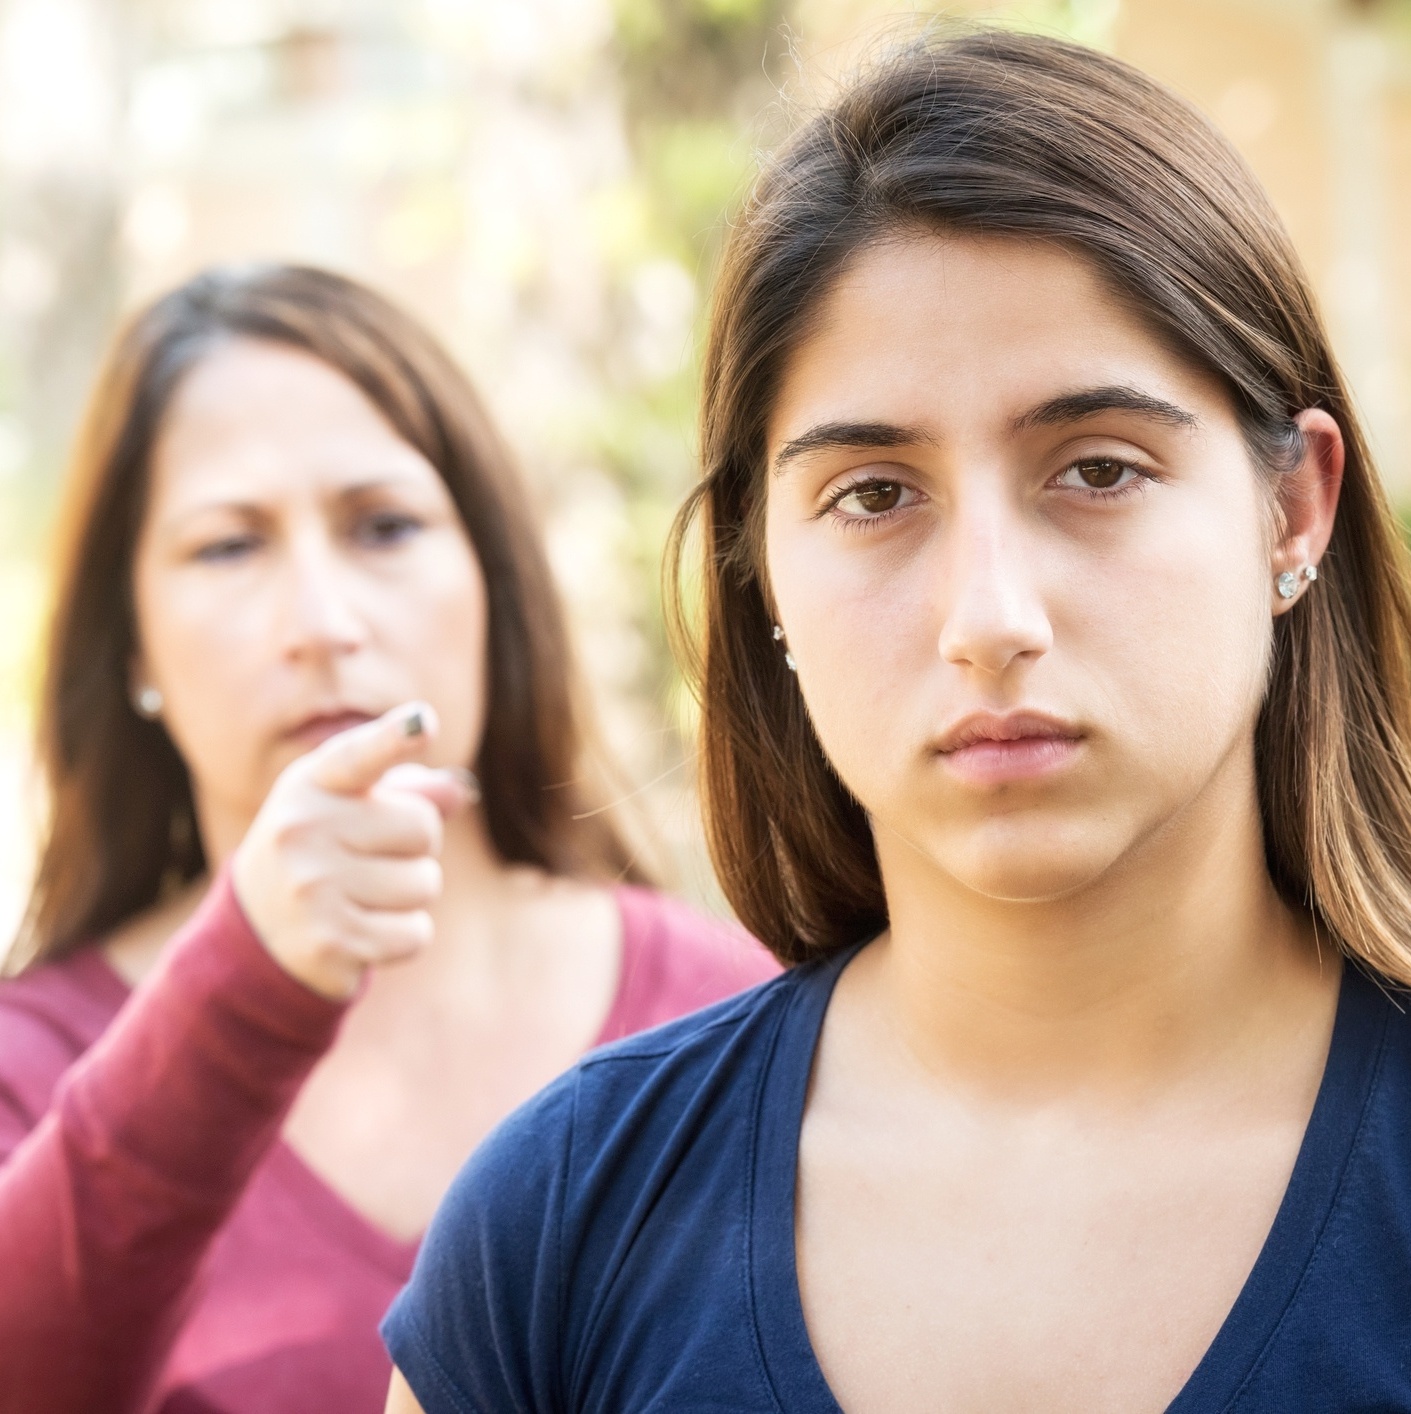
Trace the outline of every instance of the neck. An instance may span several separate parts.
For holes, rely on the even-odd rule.
[[[446,822],[442,858],[444,890],[432,911],[439,935],[479,941],[478,946],[487,945],[505,932],[495,926],[507,910],[512,910],[545,878],[540,870],[530,866],[507,864],[496,851],[480,810],[468,810]]]
[[[890,1026],[926,1071],[1032,1093],[1083,1086],[1142,1087],[1156,1076],[1212,1061],[1259,1030],[1304,1013],[1296,1001],[1323,995],[1338,973],[1330,948],[1320,959],[1308,921],[1282,904],[1267,873],[1251,774],[1234,792],[1217,790],[1107,870],[1101,879],[1064,897],[1040,902],[997,901],[968,890],[910,846],[879,833],[878,849],[891,912],[891,930],[862,957]]]

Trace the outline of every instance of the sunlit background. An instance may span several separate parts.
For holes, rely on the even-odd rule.
[[[123,311],[209,262],[292,257],[366,278],[426,319],[470,370],[520,453],[541,507],[607,732],[690,893],[710,896],[690,804],[689,714],[663,644],[656,565],[667,522],[692,476],[692,410],[703,305],[726,212],[765,146],[888,26],[936,9],[849,0],[0,0],[0,952],[22,905],[37,810],[25,763],[44,588],[45,533],[67,444],[98,354]],[[1411,341],[1411,0],[1042,0],[1011,4],[973,1],[945,11],[1066,34],[1126,56],[1195,99],[1224,126],[1268,184],[1311,268],[1394,493],[1411,503],[1411,456],[1406,449]]]

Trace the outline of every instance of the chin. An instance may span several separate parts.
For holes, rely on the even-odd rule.
[[[1043,903],[1069,898],[1099,883],[1119,861],[1125,852],[1094,825],[1058,824],[1050,820],[1024,825],[1007,822],[1002,830],[981,828],[969,831],[964,838],[937,839],[935,848],[927,851],[942,870],[969,891],[998,902]]]
[[[1020,864],[1016,860],[1011,868],[1000,863],[976,870],[953,868],[948,870],[954,879],[975,894],[998,903],[1022,903],[1037,904],[1052,903],[1078,895],[1101,878],[1104,871],[1071,866],[1057,861]]]

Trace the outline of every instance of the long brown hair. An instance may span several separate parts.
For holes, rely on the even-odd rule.
[[[1399,982],[1411,983],[1411,611],[1405,552],[1298,258],[1267,198],[1234,149],[1195,110],[1126,63],[1054,39],[987,31],[922,40],[876,64],[796,134],[764,170],[732,229],[718,283],[705,367],[702,418],[703,479],[678,518],[669,563],[680,586],[687,533],[696,526],[703,540],[703,635],[687,659],[702,701],[702,787],[710,846],[726,893],[744,923],[788,963],[828,954],[885,927],[887,908],[867,816],[830,768],[771,634],[770,596],[760,546],[766,423],[783,365],[849,259],[898,230],[964,231],[1054,241],[1088,261],[1160,336],[1224,382],[1260,469],[1274,485],[1302,453],[1296,413],[1322,407],[1338,421],[1348,449],[1341,505],[1316,591],[1276,622],[1267,691],[1256,733],[1258,791],[1270,873],[1287,901],[1311,913],[1348,951]]]
[[[584,730],[563,617],[541,544],[511,457],[465,376],[424,329],[377,294],[343,277],[309,267],[267,266],[204,272],[139,313],[119,335],[99,377],[76,448],[59,522],[57,592],[39,712],[39,760],[49,788],[50,820],[20,941],[10,964],[59,956],[100,936],[206,868],[186,766],[161,724],[140,718],[129,700],[129,671],[137,640],[132,585],[134,551],[145,507],[150,457],[166,410],[181,379],[212,348],[233,337],[273,341],[308,351],[348,377],[443,477],[467,530],[488,586],[488,701],[477,771],[489,835],[502,858],[556,872],[642,877],[608,815],[596,809],[582,783]]]

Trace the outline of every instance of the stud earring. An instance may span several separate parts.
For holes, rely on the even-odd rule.
[[[785,645],[784,660],[789,671],[796,672],[797,668],[796,661]],[[772,637],[775,642],[784,643],[785,636],[782,627],[777,623],[773,626]]]
[[[1300,571],[1285,571],[1279,574],[1276,580],[1277,593],[1285,600],[1292,599],[1298,591],[1300,578],[1310,583],[1318,579],[1318,568],[1312,564],[1305,564]]]
[[[139,689],[133,699],[133,706],[139,715],[149,720],[154,720],[159,717],[164,707],[164,697],[160,690],[153,686],[148,685]]]

